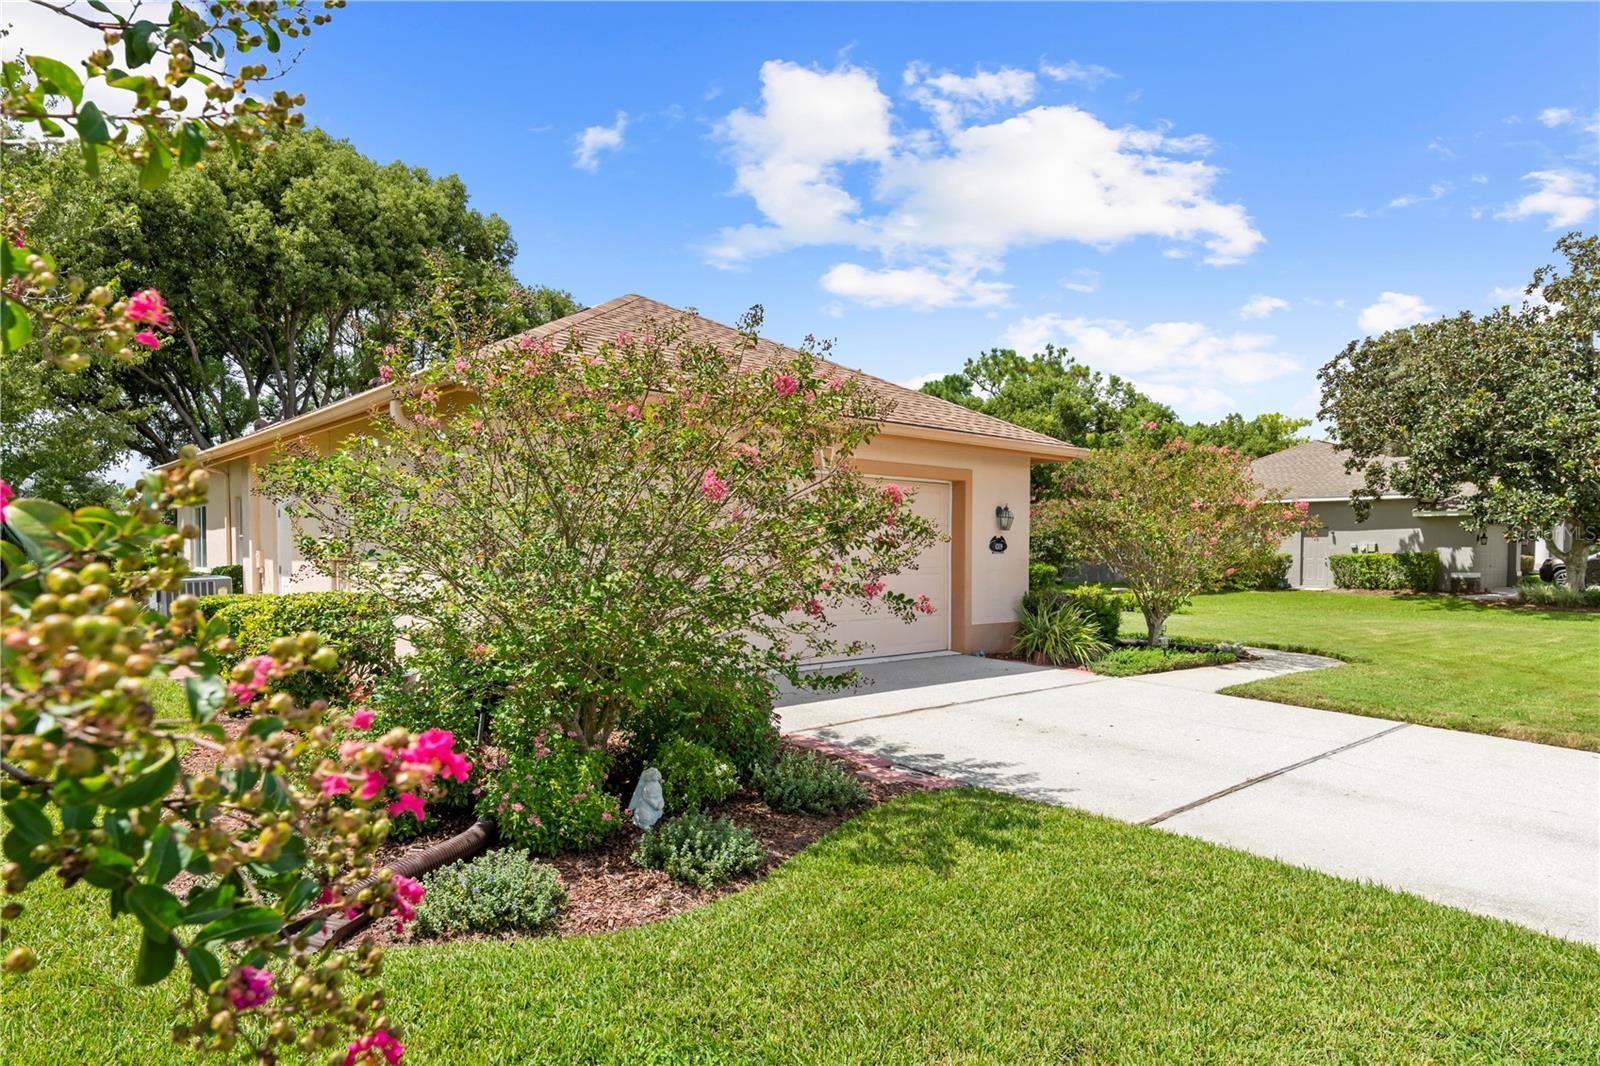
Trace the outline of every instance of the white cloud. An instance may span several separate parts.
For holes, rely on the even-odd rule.
[[[992,114],[998,107],[1020,106],[1032,100],[1036,90],[1035,74],[1007,66],[990,73],[979,67],[972,76],[962,76],[947,71],[934,74],[924,63],[914,62],[907,67],[902,78],[907,96],[925,108],[942,131],[948,134],[957,131],[964,120],[974,116]]]
[[[592,173],[598,170],[600,153],[620,150],[624,143],[624,133],[627,123],[627,113],[618,111],[613,126],[596,125],[587,128],[578,136],[574,158],[574,166]]]
[[[1573,122],[1576,116],[1572,110],[1567,108],[1557,108],[1553,107],[1542,110],[1538,115],[1538,121],[1545,126],[1552,128]]]
[[[1081,268],[1073,272],[1071,277],[1061,282],[1063,288],[1073,292],[1088,294],[1096,292],[1100,289],[1100,275],[1098,271],[1086,268]]]
[[[1264,241],[1242,205],[1220,201],[1213,190],[1221,171],[1206,162],[1173,158],[1210,146],[1203,138],[1132,128],[1113,129],[1088,112],[1072,106],[1036,106],[1008,117],[972,117],[1026,105],[1035,90],[1031,74],[1011,69],[965,76],[931,72],[917,64],[907,71],[910,95],[934,114],[934,127],[895,133],[895,108],[870,72],[849,65],[825,72],[774,60],[763,65],[760,109],[733,111],[718,127],[735,168],[735,188],[752,198],[764,221],[723,230],[706,253],[713,263],[724,267],[797,246],[845,245],[883,255],[885,270],[848,272],[834,283],[869,290],[906,287],[934,293],[930,277],[950,283],[1003,269],[1004,256],[1015,248],[1071,241],[1105,248],[1142,235],[1203,244],[1210,264],[1234,263],[1247,257]],[[996,302],[995,289],[969,286],[964,302]]]
[[[920,390],[922,386],[928,383],[942,379],[950,373],[949,371],[936,371],[916,376],[911,379],[897,383],[902,387],[913,390]]]
[[[1388,206],[1392,208],[1401,208],[1440,199],[1453,190],[1453,183],[1446,181],[1439,181],[1430,184],[1428,194],[1407,194],[1399,196],[1391,200]]]
[[[1086,365],[1133,380],[1145,393],[1193,413],[1221,410],[1238,401],[1222,387],[1258,384],[1300,370],[1298,362],[1275,349],[1275,337],[1250,333],[1221,334],[1198,322],[1156,322],[1140,328],[1118,320],[1044,314],[1019,319],[1002,333],[1002,344],[1024,354],[1042,351],[1047,342],[1066,347],[1070,355]]]
[[[1040,63],[1040,72],[1056,82],[1076,82],[1081,83],[1092,89],[1106,80],[1121,77],[1104,66],[1093,64],[1081,64],[1075,61],[1069,61],[1063,64]]]
[[[1358,316],[1358,323],[1361,329],[1369,334],[1376,335],[1395,329],[1420,323],[1435,314],[1435,308],[1426,304],[1420,296],[1384,290],[1380,295],[1377,302],[1363,309]]]
[[[1522,220],[1540,216],[1547,217],[1546,229],[1558,229],[1582,224],[1588,221],[1600,204],[1593,195],[1596,183],[1593,175],[1578,170],[1563,169],[1530,172],[1524,176],[1524,180],[1535,182],[1540,188],[1496,213],[1496,218],[1507,220]]]
[[[1240,308],[1239,317],[1243,319],[1256,319],[1268,317],[1274,312],[1287,309],[1290,305],[1288,301],[1278,297],[1260,294],[1255,294]]]
[[[903,306],[923,310],[959,306],[994,306],[1004,303],[1011,287],[1003,283],[977,280],[974,271],[958,269],[939,271],[925,267],[870,269],[854,263],[841,263],[832,267],[820,279],[821,286],[831,294],[844,297],[872,307]]]
[[[1496,306],[1509,305],[1516,309],[1528,307],[1550,307],[1540,290],[1536,289],[1530,293],[1525,292],[1526,286],[1498,286],[1491,289],[1488,295],[1490,302]]]

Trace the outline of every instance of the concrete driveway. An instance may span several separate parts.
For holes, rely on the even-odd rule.
[[[1371,881],[1568,938],[1600,944],[1600,754],[1216,694],[1217,689],[1272,674],[1337,665],[1319,657],[1262,651],[1261,661],[1125,679],[956,655],[863,663],[866,686],[834,696],[789,691],[779,701],[783,729],[878,753],[898,765],[1200,838],[1337,875]]]

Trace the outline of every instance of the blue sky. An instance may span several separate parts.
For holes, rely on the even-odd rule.
[[[314,36],[287,82],[307,95],[307,118],[372,155],[462,176],[478,208],[507,218],[519,243],[518,276],[566,288],[588,304],[633,290],[726,321],[754,302],[766,305],[768,335],[794,342],[809,333],[837,339],[840,360],[902,382],[948,371],[985,347],[1063,343],[1090,365],[1131,378],[1190,418],[1315,409],[1315,369],[1356,336],[1427,316],[1492,306],[1495,292],[1520,288],[1566,228],[1596,229],[1600,5],[859,5],[741,6],[355,3]]]

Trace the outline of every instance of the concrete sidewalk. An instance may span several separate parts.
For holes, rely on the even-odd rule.
[[[862,664],[870,686],[830,698],[788,692],[780,702],[783,729],[874,752],[902,766],[1186,834],[1346,877],[1368,880],[1566,937],[1600,944],[1600,754],[1221,695],[1214,690],[1264,676],[1332,665],[1319,657],[1265,651],[1257,662],[1121,679],[960,655]]]

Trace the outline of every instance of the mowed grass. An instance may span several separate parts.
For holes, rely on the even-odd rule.
[[[392,1011],[407,1030],[408,1063],[1280,1063],[1451,1062],[1592,1063],[1600,1043],[1600,952],[1497,921],[1173,835],[988,792],[952,790],[906,796],[848,823],[757,885],[703,909],[654,925],[591,937],[393,949],[385,971]],[[0,1024],[0,1062],[26,1064],[188,1061],[160,1037],[172,993],[129,989],[126,980],[129,921],[109,930],[84,893],[55,890],[33,904],[16,929],[44,958],[29,978],[8,981]]]
[[[1322,653],[1347,660],[1346,666],[1261,680],[1223,690],[1230,694],[1600,751],[1600,614],[1495,607],[1442,596],[1391,596],[1341,592],[1283,591],[1201,595],[1166,624],[1172,637],[1202,641],[1225,641]],[[1146,631],[1140,615],[1124,614],[1124,635],[1139,636]]]

